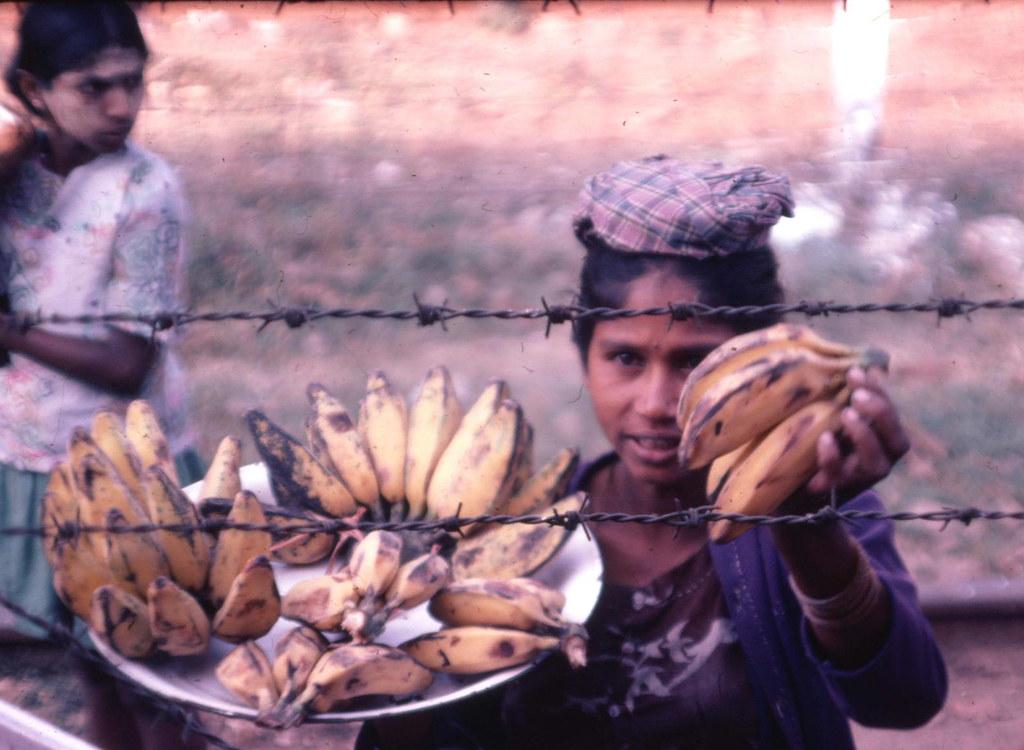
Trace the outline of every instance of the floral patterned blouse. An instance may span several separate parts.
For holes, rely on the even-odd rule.
[[[158,157],[128,142],[119,151],[99,156],[62,177],[47,170],[38,159],[24,162],[9,183],[0,187],[0,289],[6,286],[12,311],[75,314],[118,312],[145,314],[181,307],[179,293],[186,265],[182,228],[186,210],[178,180],[169,166]],[[9,366],[0,369],[0,461],[21,470],[48,472],[66,451],[67,440],[74,426],[88,426],[96,410],[109,409],[123,415],[128,401],[80,382],[13,352]],[[188,437],[184,374],[173,349],[174,335],[161,334],[161,356],[140,394],[154,406],[176,451],[185,447]],[[50,325],[54,333],[101,339],[107,330],[104,324]],[[143,324],[117,324],[122,330],[148,337],[152,331]]]

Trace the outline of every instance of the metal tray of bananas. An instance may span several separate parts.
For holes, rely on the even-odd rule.
[[[235,646],[222,640],[211,638],[209,649],[200,655],[138,661],[127,659],[119,655],[100,639],[94,639],[98,651],[127,677],[169,699],[193,707],[234,718],[257,719],[258,709],[242,705],[218,680],[215,669]],[[359,709],[309,714],[308,721],[326,723],[357,721],[423,711],[489,690],[520,675],[533,666],[534,662],[479,675],[436,674],[430,687],[415,698],[403,701],[386,697],[371,698],[360,702]],[[596,544],[578,527],[561,547],[532,577],[565,595],[563,614],[566,620],[579,623],[585,622],[596,604],[601,588],[602,565]],[[377,643],[389,646],[397,646],[419,636],[437,631],[442,625],[428,613],[426,602],[389,620]],[[241,487],[254,493],[262,503],[275,504],[266,467],[261,463],[241,467]],[[324,572],[325,565],[289,566],[274,562],[273,567],[278,589],[283,597],[297,583]],[[294,624],[281,619],[256,643],[267,653],[274,653],[277,642],[293,629]],[[201,482],[183,489],[194,503],[199,496]]]

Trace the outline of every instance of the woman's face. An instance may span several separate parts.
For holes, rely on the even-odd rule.
[[[634,318],[598,322],[587,354],[585,379],[599,424],[631,477],[636,480],[662,486],[677,483],[685,475],[677,460],[680,432],[675,420],[677,404],[683,384],[693,369],[707,353],[734,335],[735,331],[722,323],[697,320],[672,321],[666,316],[642,316]],[[628,308],[662,307],[671,302],[697,302],[697,290],[691,283],[669,274],[654,271],[631,282],[624,306]]]
[[[28,93],[30,100],[57,129],[58,134],[98,155],[115,151],[123,145],[135,122],[144,94],[143,79],[144,58],[135,50],[113,47],[102,50],[88,67],[65,72],[55,77],[49,86],[32,86]]]

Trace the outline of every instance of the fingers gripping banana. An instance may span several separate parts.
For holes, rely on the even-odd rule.
[[[447,626],[481,625],[505,627],[528,631],[540,629],[559,631],[566,627],[559,611],[549,609],[533,587],[520,585],[518,579],[507,580],[468,579],[451,583],[432,598],[429,607],[430,614]]]
[[[151,654],[155,647],[154,637],[150,628],[146,602],[112,585],[102,585],[92,593],[90,615],[88,621],[91,631],[121,655],[131,659],[143,658]]]
[[[698,402],[690,419],[684,426],[680,447],[681,461],[687,468],[698,468],[765,432],[804,406],[838,391],[845,384],[846,373],[858,361],[850,358],[826,358],[802,349],[781,349],[715,382]]]
[[[354,698],[367,695],[386,695],[397,697],[423,692],[432,682],[432,674],[402,651],[381,645],[368,644],[364,645],[343,645],[330,648],[318,660],[307,681],[305,689],[295,700],[276,715],[263,718],[268,725],[284,728],[298,725],[308,711],[323,712]]]
[[[213,618],[213,632],[222,639],[235,642],[261,637],[271,630],[281,613],[281,600],[276,584],[273,569],[268,557],[260,555],[249,560],[232,584],[223,604]]]
[[[417,398],[410,409],[405,471],[405,494],[409,507],[409,517],[420,518],[426,513],[427,493],[430,480],[438,461],[458,429],[463,417],[463,411],[458,399],[448,370],[442,366],[436,366],[428,372]]]
[[[329,394],[322,385],[313,382],[306,390],[313,412],[306,424],[307,439],[316,457],[325,466],[332,468],[350,492],[356,502],[368,508],[376,508],[379,504],[381,492],[372,460],[355,424],[342,403]]]
[[[279,697],[269,660],[266,654],[255,641],[248,641],[237,646],[217,665],[215,672],[217,679],[226,689],[249,705],[261,711],[268,711],[274,706]]]
[[[271,536],[268,531],[234,528],[225,528],[220,533],[214,550],[210,567],[207,587],[209,599],[213,607],[218,608],[224,603],[233,582],[249,561],[256,556],[268,554],[271,544]],[[227,519],[230,523],[258,526],[266,526],[266,519],[259,501],[253,493],[243,490],[236,497]]]
[[[457,580],[472,578],[504,579],[529,575],[546,562],[558,549],[568,536],[568,529],[560,525],[515,523],[511,524],[495,524],[493,528],[460,541],[452,558],[453,577]],[[541,514],[549,516],[549,511],[562,514],[580,511],[584,497],[583,493],[576,493],[560,500]]]
[[[359,432],[372,460],[381,495],[389,505],[401,507],[405,494],[405,469],[408,426],[407,408],[403,397],[394,390],[382,372],[376,371],[369,376],[366,395],[360,405],[359,416]]]
[[[167,438],[152,407],[145,400],[133,400],[127,407],[125,419],[125,435],[139,457],[143,471],[152,466],[159,466],[176,484],[180,482]]]
[[[586,642],[578,632],[562,637],[535,634],[514,629],[484,626],[464,626],[443,629],[417,638],[403,644],[400,648],[430,670],[456,674],[478,674],[516,666],[532,660],[541,653],[562,650],[575,668],[586,664]]]
[[[512,400],[504,400],[491,419],[474,436],[465,452],[459,454],[452,452],[456,445],[455,438],[442,456],[431,480],[428,492],[428,506],[434,516],[447,517],[458,514],[469,517],[485,514],[502,505],[507,498],[515,468],[513,460],[525,423],[521,407]]]
[[[167,559],[171,576],[179,585],[192,592],[198,594],[202,592],[206,584],[213,548],[213,539],[203,531],[184,529],[180,531],[158,530],[154,534]],[[145,472],[143,490],[149,516],[155,524],[177,524],[194,527],[201,522],[196,508],[160,467],[154,466]]]
[[[226,436],[220,441],[202,484],[200,494],[200,500],[211,498],[225,498],[231,500],[242,490],[240,478],[241,452],[241,442],[233,436]]]
[[[94,415],[91,431],[91,437],[100,450],[108,457],[116,469],[119,477],[128,487],[135,498],[142,498],[142,465],[141,460],[128,440],[123,430],[120,418],[114,412],[102,411]]]
[[[161,577],[154,580],[147,590],[148,612],[150,623],[157,649],[171,655],[191,655],[204,653],[208,647],[210,635],[210,622],[198,601],[168,577]]]
[[[817,442],[822,433],[839,428],[840,414],[848,398],[848,389],[844,389],[835,398],[818,401],[806,406],[780,423],[752,447],[744,458],[732,468],[716,498],[716,510],[727,513],[742,513],[755,515],[771,513],[788,497],[813,475],[817,466]],[[749,524],[738,523],[723,519],[712,523],[709,528],[710,537],[717,542],[731,541],[749,528]]]
[[[252,410],[247,413],[246,420],[255,441],[258,451],[268,470],[274,495],[280,505],[290,508],[303,508],[334,517],[342,517],[350,514],[356,510],[356,502],[342,481],[326,470],[298,441],[268,419],[260,411]]]

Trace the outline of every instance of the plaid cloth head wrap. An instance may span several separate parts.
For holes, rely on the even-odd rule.
[[[656,156],[634,161],[619,162],[606,171],[588,180],[581,192],[573,220],[576,233],[581,239],[591,231],[611,247],[624,252],[668,254],[703,258],[759,249],[766,244],[770,229],[782,215],[792,217],[794,205],[788,178],[755,165],[728,172],[718,163],[689,164],[663,156]]]

